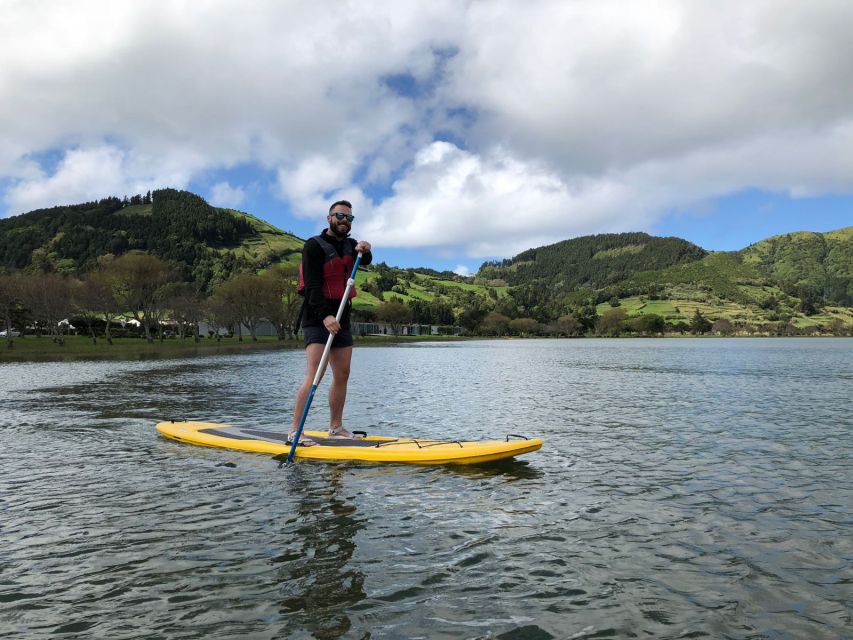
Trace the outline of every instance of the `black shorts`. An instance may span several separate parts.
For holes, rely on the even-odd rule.
[[[303,327],[304,343],[306,347],[311,344],[326,344],[330,333],[323,327],[309,326],[311,327]],[[332,343],[332,348],[353,347],[353,337],[350,329],[341,329],[335,336]]]

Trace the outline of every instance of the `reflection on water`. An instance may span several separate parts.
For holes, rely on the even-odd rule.
[[[467,477],[476,479],[501,478],[507,481],[540,479],[544,477],[544,472],[526,460],[512,459],[477,465],[453,465],[446,467],[446,470]]]
[[[305,485],[306,470],[298,466],[288,470],[286,477],[287,486],[294,494],[302,494],[296,508],[295,528],[289,535],[291,539],[286,551],[272,561],[281,564],[280,610],[283,616],[292,616],[291,625],[308,630],[317,638],[338,638],[350,631],[352,625],[347,610],[365,598],[364,575],[349,565],[356,547],[354,539],[363,526],[352,499],[347,497],[343,479],[346,470],[338,465],[331,465],[319,472],[323,481]],[[317,471],[311,468],[310,474],[316,477]]]
[[[1,365],[0,447],[0,637],[341,638],[555,638],[578,637],[838,638],[848,636],[852,544],[850,535],[853,342],[849,340],[643,340],[490,341],[356,350],[346,424],[379,433],[437,438],[503,438],[508,432],[546,438],[544,449],[523,458],[475,467],[422,467],[300,463],[282,470],[270,457],[182,445],[156,436],[153,423],[164,418],[204,419],[285,431],[305,363],[297,352],[274,352],[176,361],[12,364]],[[329,418],[320,392],[306,428],[322,428]]]

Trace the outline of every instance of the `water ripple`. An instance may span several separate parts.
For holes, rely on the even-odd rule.
[[[284,470],[268,457],[180,445],[157,437],[151,426],[160,417],[194,417],[276,429],[289,423],[291,400],[303,373],[302,353],[276,352],[171,361],[2,365],[0,477],[0,637],[337,638],[841,638],[851,627],[851,416],[852,342],[843,340],[687,340],[493,341],[357,350],[348,406],[349,424],[371,430],[434,437],[493,437],[515,432],[546,437],[546,448],[524,459],[479,467],[431,468],[353,464],[300,464]],[[321,399],[308,422],[321,429],[329,415]]]

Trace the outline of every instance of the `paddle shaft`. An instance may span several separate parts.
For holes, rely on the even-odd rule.
[[[292,463],[305,423],[315,393],[327,365],[330,352],[335,335],[330,333],[328,337],[322,357],[314,377],[310,391],[304,407],[298,428],[292,442],[291,448],[287,460],[287,464]],[[339,306],[336,316],[336,320],[339,324],[349,298],[349,294],[355,282],[355,276],[362,256],[362,252],[358,252],[351,275],[347,282],[343,297]]]

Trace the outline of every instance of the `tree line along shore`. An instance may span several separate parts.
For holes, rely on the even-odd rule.
[[[4,337],[10,347],[23,335],[48,336],[51,342],[62,347],[71,334],[88,336],[94,346],[100,339],[110,346],[119,338],[141,338],[150,345],[176,336],[180,341],[188,337],[197,343],[206,337],[220,342],[227,337],[259,343],[258,329],[262,322],[273,326],[278,342],[295,338],[304,297],[298,295],[298,270],[290,264],[273,265],[262,273],[240,272],[217,286],[209,296],[178,278],[175,267],[155,256],[139,252],[130,252],[118,257],[108,256],[100,260],[97,267],[79,278],[53,273],[26,273],[0,274],[0,311]],[[361,319],[388,323],[394,335],[400,333],[400,327],[412,319],[410,310],[395,300],[375,309],[355,312]]]
[[[40,358],[64,354],[140,357],[159,353],[188,355],[246,348],[276,348],[300,346],[295,328],[304,298],[298,294],[298,268],[288,264],[273,265],[261,273],[240,272],[217,286],[209,296],[177,278],[174,266],[156,256],[132,251],[119,257],[103,257],[97,267],[78,279],[56,273],[0,273],[0,311],[7,354],[14,350],[16,358]],[[427,302],[408,304],[393,295],[376,306],[355,306],[353,313],[357,338],[370,342],[383,340],[365,334],[366,323],[381,323],[389,339],[441,339],[445,336],[500,337],[738,336],[847,336],[853,334],[853,323],[845,322],[840,315],[825,317],[826,321],[800,325],[791,316],[763,322],[713,318],[696,304],[690,313],[677,309],[686,320],[673,321],[658,313],[637,311],[631,303],[658,310],[661,300],[613,300],[597,306],[587,306],[546,323],[525,317],[511,317],[498,311],[461,307],[453,315],[442,312],[453,324],[434,325],[431,331],[412,331],[412,323],[431,318]],[[275,327],[275,336],[260,336],[257,331],[262,322]],[[382,293],[375,281],[366,283],[365,290]]]
[[[823,233],[800,232],[771,237],[736,252],[711,252],[678,237],[659,238],[640,232],[583,236],[524,251],[511,258],[485,262],[472,277],[426,268],[397,268],[378,261],[355,276],[359,294],[352,303],[357,334],[494,337],[851,335],[853,324],[853,227]],[[29,336],[44,335],[57,351],[87,335],[93,348],[116,351],[119,339],[146,343],[151,351],[171,341],[191,342],[201,350],[210,341],[260,344],[271,333],[279,344],[294,341],[294,328],[303,300],[297,293],[297,270],[304,240],[247,213],[212,206],[196,194],[167,188],[133,196],[42,209],[0,220],[0,336],[11,350],[31,344]]]

